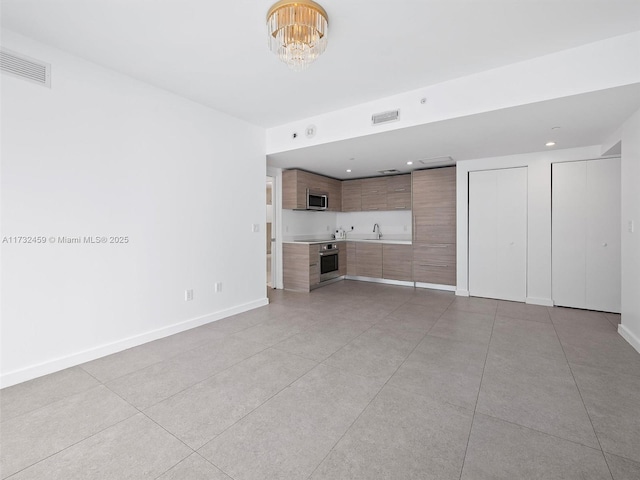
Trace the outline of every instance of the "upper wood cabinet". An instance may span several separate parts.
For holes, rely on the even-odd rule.
[[[341,211],[342,195],[341,181],[304,171],[295,169],[282,171],[282,208],[287,209],[306,209],[306,198],[307,190],[318,193],[328,194],[328,211]]]
[[[386,177],[379,177],[375,178],[369,178],[361,180],[362,184],[362,195],[361,199],[362,207],[362,211],[368,211],[387,210],[387,181]]]
[[[362,192],[362,180],[349,180],[342,182],[342,211],[345,212],[362,211],[362,206],[361,200]]]
[[[410,174],[387,177],[386,181],[387,197],[387,210],[410,210],[412,206],[411,189],[411,176]]]
[[[362,211],[411,210],[412,206],[411,188],[412,190],[411,174],[407,174],[342,181],[295,169],[282,171],[283,183],[282,201],[284,209],[306,209],[306,195],[307,189],[317,193],[324,193],[328,195],[328,210],[348,212]]]
[[[399,175],[342,181],[342,212],[363,211],[404,210],[411,210],[411,174]]]

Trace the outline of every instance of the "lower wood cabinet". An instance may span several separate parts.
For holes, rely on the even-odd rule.
[[[346,250],[347,258],[346,274],[352,276],[358,276],[372,278],[380,278],[405,281],[412,281],[412,245],[353,242],[347,242]]]
[[[421,244],[413,245],[413,278],[415,282],[450,285],[456,285],[456,244]]]
[[[285,243],[283,246],[283,276],[284,288],[288,290],[301,291],[308,291],[314,286],[320,283],[319,244],[310,245],[302,243],[298,244],[293,244]]]
[[[356,274],[359,276],[374,278],[382,278],[382,244],[372,243],[356,242]]]
[[[347,261],[346,264],[346,274],[352,276],[356,276],[357,274],[356,246],[356,242],[346,242]]]
[[[412,245],[383,244],[383,248],[382,257],[383,261],[382,270],[383,278],[388,279],[406,281],[413,281],[413,250]]]

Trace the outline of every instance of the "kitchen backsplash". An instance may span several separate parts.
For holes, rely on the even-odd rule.
[[[367,238],[373,236],[373,226],[377,223],[384,238],[397,239],[411,239],[412,233],[412,212],[408,210],[404,211],[388,211],[366,212],[340,212],[336,213],[336,228],[343,228],[347,233],[347,237],[356,238]],[[352,225],[354,228],[353,232],[351,229]]]
[[[337,229],[342,228],[347,232],[347,238],[371,238],[375,235],[373,231],[373,225],[377,223],[384,238],[410,240],[412,235],[412,216],[411,211],[347,212],[333,212],[301,211],[282,209],[283,235],[285,240],[293,240],[323,238],[329,238]]]
[[[282,230],[284,239],[323,238],[329,238],[334,233],[336,226],[336,212],[310,211],[301,211],[282,209]]]

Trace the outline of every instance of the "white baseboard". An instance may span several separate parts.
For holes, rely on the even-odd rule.
[[[467,290],[455,290],[455,294],[456,296],[469,297],[470,295],[469,291]]]
[[[372,283],[376,283],[392,285],[405,286],[414,287],[414,282],[394,280],[389,279],[375,278],[368,277],[354,276],[346,275],[348,276],[343,277],[347,280],[352,280],[368,282]]]
[[[553,307],[554,305],[553,300],[549,298],[545,298],[527,297],[525,301],[526,304],[528,304],[546,306]]]
[[[415,287],[418,288],[422,288],[439,290],[455,292],[453,291],[457,290],[455,286],[439,284],[435,284],[419,282],[415,282]]]
[[[191,319],[158,329],[92,348],[66,356],[57,358],[44,362],[0,375],[0,388],[4,388],[84,363],[146,343],[194,328],[234,315],[269,304],[268,298],[263,298],[255,301]]]
[[[637,336],[622,324],[618,324],[618,332],[634,349],[640,353],[640,338]]]

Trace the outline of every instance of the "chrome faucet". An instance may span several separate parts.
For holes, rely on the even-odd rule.
[[[382,235],[379,225],[376,223],[373,228],[373,233],[377,233],[376,237],[379,241],[381,239]]]

